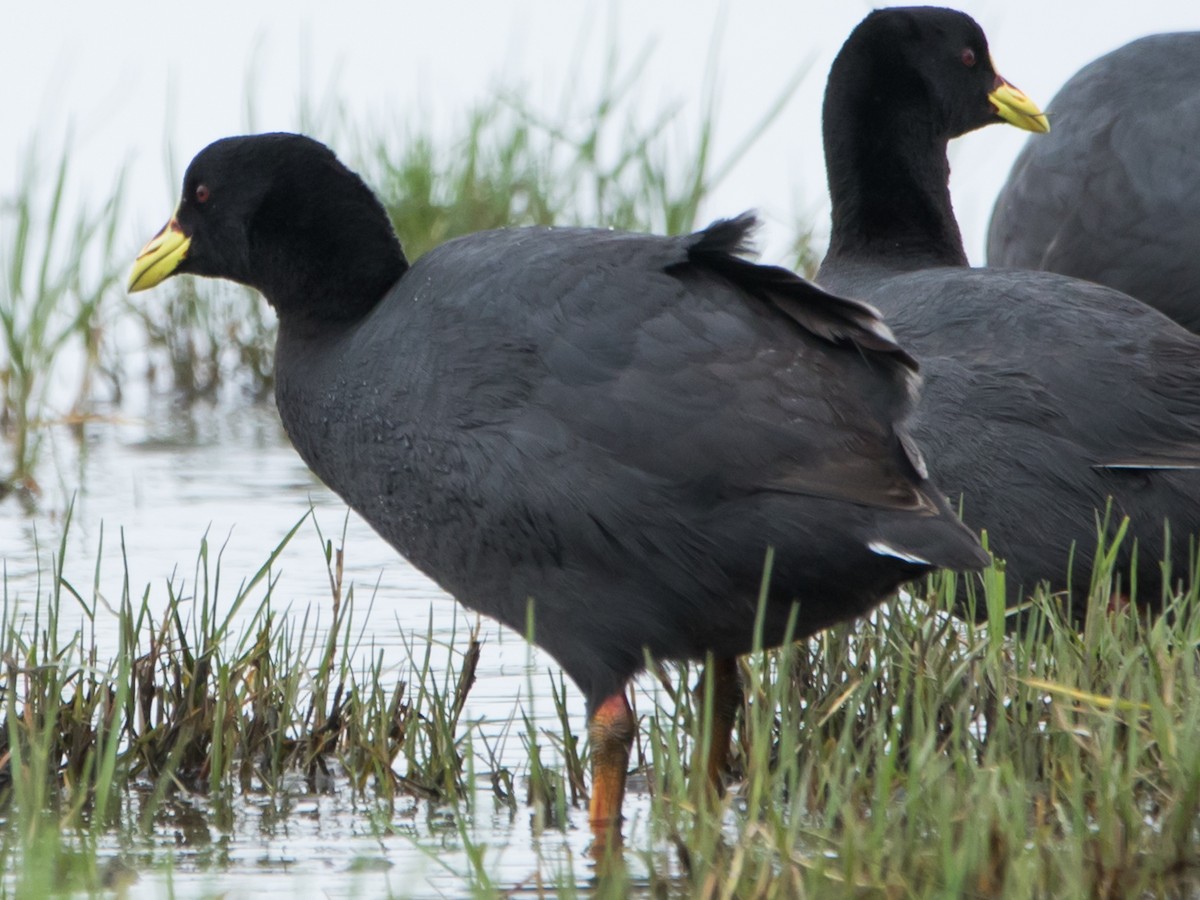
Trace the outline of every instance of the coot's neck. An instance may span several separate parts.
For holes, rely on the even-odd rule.
[[[871,88],[869,72],[845,73],[841,79],[835,63],[824,105],[824,146],[832,210],[831,243],[821,272],[860,265],[905,270],[968,264],[950,199],[947,139],[930,121],[919,94],[904,103],[902,90],[881,94]]]
[[[282,330],[301,337],[336,332],[360,323],[384,297],[409,268],[396,242],[393,247],[379,247],[380,255],[372,257],[355,254],[352,260],[339,260],[336,254],[322,254],[320,258],[298,257],[289,266],[280,268],[277,277],[257,286],[276,310]]]
[[[359,190],[329,191],[322,204],[264,201],[249,230],[250,271],[256,272],[257,287],[276,310],[281,326],[295,332],[336,330],[363,320],[410,267],[386,212],[373,195],[357,179],[349,184]]]

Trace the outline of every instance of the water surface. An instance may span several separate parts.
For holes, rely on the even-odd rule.
[[[397,679],[407,675],[411,652],[420,657],[431,634],[436,666],[465,649],[468,631],[478,621],[406,562],[314,478],[287,443],[272,405],[176,411],[166,401],[150,401],[143,415],[106,414],[84,427],[82,445],[67,428],[53,428],[40,477],[45,489],[33,515],[25,515],[12,497],[0,507],[0,551],[6,571],[9,603],[30,630],[37,599],[47,597],[67,510],[72,505],[63,576],[89,601],[96,583],[100,599],[93,626],[74,599],[63,597],[62,638],[80,629],[107,660],[118,652],[117,616],[126,568],[135,599],[150,585],[151,607],[165,608],[169,580],[186,597],[193,597],[199,546],[207,534],[211,570],[220,551],[220,608],[227,608],[239,584],[252,577],[296,523],[312,512],[276,562],[273,606],[298,621],[308,612],[323,630],[331,617],[331,590],[320,534],[345,548],[345,583],[355,594],[358,671],[379,654]],[[560,876],[582,884],[589,878],[587,810],[571,809],[565,828],[540,829],[525,801],[527,762],[522,715],[550,733],[561,734],[550,692],[560,676],[554,662],[513,633],[484,618],[478,677],[461,719],[470,731],[478,793],[458,810],[404,797],[390,813],[342,785],[325,794],[310,795],[299,781],[281,797],[254,795],[237,799],[231,808],[215,808],[207,797],[180,795],[152,833],[130,847],[111,835],[101,852],[107,865],[140,873],[129,896],[247,896],[276,889],[297,896],[459,896],[471,886],[468,843],[484,847],[486,876],[497,886],[531,892]],[[498,801],[490,789],[492,760],[516,776],[517,809]],[[626,803],[629,842],[635,846],[649,799],[635,790]],[[568,682],[567,703],[577,735],[584,729],[584,700]],[[260,589],[242,612],[244,620],[263,593]]]

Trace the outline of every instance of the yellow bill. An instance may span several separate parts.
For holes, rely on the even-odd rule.
[[[133,265],[128,284],[128,291],[132,293],[152,288],[171,275],[186,256],[190,245],[190,238],[183,233],[174,215],[158,234],[148,242],[138,255]]]
[[[989,99],[999,116],[1005,121],[1019,128],[1036,133],[1047,133],[1050,129],[1049,118],[1021,91],[997,74],[995,87],[989,95]]]

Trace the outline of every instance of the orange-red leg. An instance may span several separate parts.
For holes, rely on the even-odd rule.
[[[712,713],[711,742],[706,760],[702,761],[697,758],[693,763],[694,778],[702,770],[706,772],[709,785],[719,791],[723,788],[723,777],[729,766],[733,728],[743,697],[737,662],[735,657],[709,658],[697,689],[702,708],[711,679]],[[698,754],[702,750],[697,743]]]
[[[1118,592],[1113,592],[1110,597],[1107,607],[1108,614],[1115,616],[1129,611],[1132,607],[1132,602],[1129,594]]]
[[[592,788],[589,810],[590,823],[594,837],[593,854],[599,856],[609,847],[619,846],[621,842],[621,813],[630,753],[635,733],[636,722],[624,691],[609,696],[593,711],[589,723],[592,769]]]

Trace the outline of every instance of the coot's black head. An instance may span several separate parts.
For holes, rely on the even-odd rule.
[[[959,11],[932,7],[878,9],[866,17],[851,34],[836,59],[830,74],[825,103],[826,128],[839,124],[830,118],[854,116],[858,121],[920,129],[947,140],[991,123],[1005,121],[1031,131],[1046,132],[1049,127],[1046,117],[1027,97],[995,72],[985,35],[976,21]]]
[[[367,186],[323,144],[301,135],[277,133],[219,139],[195,156],[184,176],[182,194],[175,215],[139,254],[130,277],[130,291],[149,289],[171,275],[183,273],[223,278],[255,287],[274,305],[281,319],[340,320],[356,318],[376,303],[407,267],[386,212]]]

